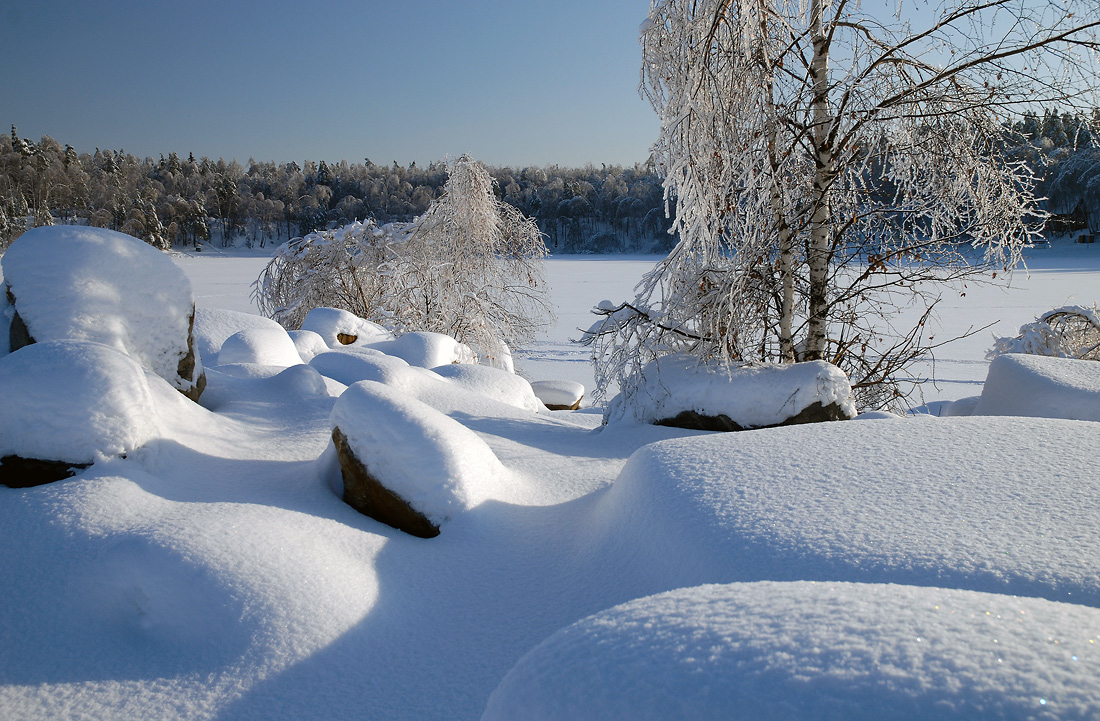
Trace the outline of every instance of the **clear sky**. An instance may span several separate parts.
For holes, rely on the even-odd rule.
[[[15,123],[21,136],[35,140],[46,134],[85,153],[99,147],[125,150],[141,157],[177,152],[198,157],[276,160],[422,163],[467,152],[491,165],[631,164],[645,160],[660,128],[655,114],[637,91],[641,52],[637,37],[649,0],[319,0],[314,2],[215,0],[0,0],[0,129]]]

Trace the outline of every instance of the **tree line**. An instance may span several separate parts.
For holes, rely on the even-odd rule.
[[[107,149],[84,154],[45,135],[37,143],[20,137],[14,125],[10,134],[0,134],[0,250],[30,227],[53,223],[83,224],[123,231],[162,249],[208,242],[225,245],[243,242],[253,248],[274,245],[314,232],[372,218],[378,224],[410,221],[426,212],[432,202],[440,197],[447,179],[447,164],[441,160],[425,166],[411,165],[314,161],[279,163],[186,157],[173,152],[155,159]],[[672,245],[661,182],[651,163],[628,166],[489,168],[497,197],[536,221],[552,253],[666,252]]]

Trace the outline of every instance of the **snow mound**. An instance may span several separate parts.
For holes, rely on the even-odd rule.
[[[536,381],[531,383],[533,391],[540,401],[548,406],[555,406],[572,407],[577,405],[583,397],[585,392],[584,385],[577,382],[562,380],[550,380],[546,381]]]
[[[424,383],[443,382],[442,378],[430,370],[411,366],[401,358],[390,356],[371,348],[350,347],[319,354],[312,359],[309,364],[324,376],[349,386],[357,382],[367,380],[389,385],[407,391],[417,388]]]
[[[477,357],[470,348],[445,334],[430,332],[409,332],[389,341],[370,343],[370,347],[392,356],[403,358],[409,365],[425,368],[430,368],[457,363],[476,363]]]
[[[303,362],[308,363],[317,355],[329,350],[328,346],[320,335],[315,332],[306,330],[288,331],[289,336],[293,342]]]
[[[100,342],[127,354],[183,392],[190,392],[203,371],[198,356],[191,378],[180,378],[180,362],[187,356],[194,306],[190,281],[168,256],[136,238],[105,229],[75,226],[45,226],[29,230],[17,239],[1,258],[5,281],[15,298],[16,309],[35,341],[72,340]]]
[[[9,343],[11,316],[12,312],[7,299],[7,295],[4,291],[3,275],[0,275],[0,357],[7,355],[10,351]]]
[[[1008,415],[1100,421],[1100,362],[1057,357],[1012,353],[997,356],[992,359],[981,395],[972,413],[978,415]]]
[[[207,371],[210,382],[200,401],[201,405],[208,410],[219,411],[232,402],[260,402],[293,406],[305,400],[320,397],[338,396],[344,388],[338,383],[334,389],[325,378],[310,366],[300,363],[283,369],[278,366],[249,364],[230,364],[213,367]]]
[[[207,365],[212,365],[219,361],[217,355],[226,339],[240,331],[256,328],[283,329],[280,325],[272,320],[255,314],[229,310],[198,308],[195,310],[194,341]]]
[[[315,332],[320,335],[329,348],[337,348],[346,345],[365,345],[389,340],[393,338],[393,334],[381,326],[361,318],[345,310],[335,308],[319,307],[309,311],[302,323],[301,329]],[[346,340],[354,337],[355,341],[344,343],[339,339],[342,334]]]
[[[950,719],[1093,719],[1100,713],[1100,652],[1096,645],[1100,610],[1049,601],[936,588],[842,583],[760,583],[687,588],[632,601],[584,619],[558,632],[521,658],[489,699],[482,721],[689,719],[779,719],[860,721]]]
[[[482,365],[466,364],[451,364],[432,368],[433,373],[448,379],[459,388],[532,412],[538,412],[543,408],[532,388],[532,384],[523,378],[505,370]]]
[[[591,543],[614,555],[629,547],[638,567],[655,583],[641,592],[702,583],[763,580],[832,580],[930,585],[1030,596],[1100,606],[1100,570],[1092,559],[1100,558],[1100,476],[1096,472],[1100,438],[1093,423],[1069,420],[983,417],[939,418],[921,415],[895,421],[815,424],[729,434],[715,434],[657,442],[635,451],[606,495],[599,499],[592,528],[603,529]]]
[[[449,520],[462,511],[497,495],[496,488],[507,480],[506,470],[482,439],[466,427],[408,395],[376,382],[364,381],[352,385],[340,396],[332,410],[330,425],[341,430],[358,459],[377,480],[438,526]]]
[[[630,421],[648,423],[674,418],[681,413],[692,412],[705,416],[724,415],[743,428],[757,428],[777,425],[819,402],[823,406],[837,405],[850,418],[856,414],[849,381],[840,369],[822,361],[782,365],[774,364],[706,365],[685,354],[673,354],[647,364],[629,392],[619,393],[609,404],[605,414],[605,422]]]
[[[98,457],[128,453],[158,435],[157,409],[143,369],[129,356],[102,344],[67,340],[38,342],[0,358],[0,397],[4,400],[0,420],[0,456],[16,455],[25,458],[80,463],[92,462]]]
[[[303,363],[301,357],[293,341],[282,327],[271,328],[251,328],[234,333],[225,340],[218,354],[218,364],[250,363],[263,365],[287,367]]]

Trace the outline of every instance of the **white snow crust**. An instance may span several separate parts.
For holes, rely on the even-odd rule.
[[[562,380],[545,380],[531,382],[533,391],[540,401],[547,405],[557,405],[569,407],[579,402],[584,397],[585,389],[583,385],[574,381]]]
[[[221,362],[218,358],[218,353],[227,338],[241,331],[256,328],[283,329],[280,325],[272,320],[255,314],[231,310],[203,308],[197,308],[195,312],[194,334],[194,343],[200,352],[205,365],[211,366]]]
[[[1015,353],[997,355],[992,359],[982,393],[973,411],[977,415],[1013,415],[1100,421],[1100,362],[1067,358]]]
[[[16,306],[32,337],[39,341],[67,339],[103,343],[129,355],[180,390],[190,390],[192,382],[178,377],[178,364],[187,352],[187,343],[193,299],[190,281],[169,256],[132,237],[105,229],[77,226],[45,226],[32,229],[20,236],[2,256],[3,274],[16,299]],[[201,361],[194,372],[196,378],[201,371]]]
[[[302,330],[312,331],[320,335],[330,348],[338,348],[343,346],[338,339],[339,334],[356,336],[357,340],[352,345],[361,346],[393,339],[393,334],[381,326],[341,309],[320,307],[309,311],[302,323]]]
[[[531,412],[537,412],[544,410],[530,383],[525,379],[506,370],[489,366],[463,363],[456,363],[432,368],[434,373],[447,379],[460,388]]]
[[[288,332],[303,362],[308,363],[318,354],[329,351],[329,347],[321,336],[315,332],[306,330],[297,330]]]
[[[790,365],[764,364],[724,365],[705,365],[683,353],[663,357],[646,365],[631,392],[623,392],[611,400],[605,413],[606,422],[632,421],[645,424],[674,417],[682,412],[692,411],[709,416],[725,415],[742,427],[754,428],[777,425],[818,401],[823,405],[839,404],[850,418],[856,414],[848,379],[840,369],[821,360]]]
[[[430,368],[457,363],[475,363],[477,358],[471,349],[448,335],[431,332],[409,332],[388,341],[369,343],[369,347],[402,359],[411,365],[423,368]]]
[[[143,370],[132,358],[110,347],[97,343],[62,340],[35,343],[0,358],[0,398],[4,399],[0,417],[0,456],[15,455],[26,458],[88,464],[98,458],[128,453],[158,435],[158,413]]]
[[[435,524],[440,526],[462,511],[492,496],[492,486],[505,482],[506,472],[486,443],[466,427],[410,396],[374,381],[364,381],[350,386],[334,404],[330,421],[332,426],[341,430],[348,439],[348,444],[372,476]]]
[[[520,659],[492,695],[481,721],[636,721],[640,719],[774,719],[870,721],[904,721],[996,719],[1092,719],[1100,715],[1100,649],[1096,644],[1100,610],[1044,600],[936,588],[879,584],[763,582],[689,588],[636,600],[588,617],[558,632]]]
[[[274,328],[250,328],[236,332],[225,340],[218,353],[218,364],[246,363],[285,367],[301,364],[302,359],[293,341],[282,327]]]

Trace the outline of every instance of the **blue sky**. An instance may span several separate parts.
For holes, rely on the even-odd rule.
[[[420,163],[468,152],[489,164],[532,165],[631,164],[644,161],[660,127],[655,114],[637,92],[641,52],[636,35],[648,9],[648,0],[373,0],[313,2],[50,0],[0,0],[0,128],[15,123],[21,136],[36,140],[45,133],[82,151],[119,147],[140,156],[192,152],[197,156],[286,161],[304,159]]]

